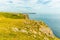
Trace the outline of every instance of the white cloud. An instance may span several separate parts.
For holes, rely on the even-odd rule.
[[[3,10],[1,11],[6,11],[4,10],[9,11],[7,10],[12,11],[16,11],[29,12],[35,12],[38,13],[36,12],[45,13],[60,13],[59,9],[60,11],[60,0],[41,0],[38,5],[38,0],[0,0],[0,11]],[[47,5],[46,3],[47,1]],[[45,3],[45,4],[44,5],[44,3]],[[12,8],[13,7],[15,8]]]
[[[52,0],[50,4],[49,5],[53,8],[58,8],[59,7],[60,9],[60,0]]]

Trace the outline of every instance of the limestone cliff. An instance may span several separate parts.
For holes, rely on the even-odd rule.
[[[38,21],[32,20],[29,19],[28,14],[27,16],[24,14],[17,14],[3,13],[1,11],[0,16],[0,40],[56,40],[60,40],[60,39],[59,39],[56,37],[54,35],[50,28],[42,21]]]

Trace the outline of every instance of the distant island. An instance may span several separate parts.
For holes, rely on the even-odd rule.
[[[35,13],[28,13],[31,14],[37,14]]]
[[[37,14],[35,13],[21,13],[24,14]]]

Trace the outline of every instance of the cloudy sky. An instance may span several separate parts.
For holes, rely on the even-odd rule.
[[[26,12],[24,13],[29,12],[42,13],[52,13],[50,14],[54,13],[59,14],[60,12],[60,0],[0,0],[0,11],[6,11],[10,12],[8,11],[13,12]]]

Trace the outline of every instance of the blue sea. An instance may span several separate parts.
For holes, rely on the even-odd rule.
[[[31,20],[41,20],[45,22],[47,25],[48,23],[48,25],[51,29],[55,35],[56,36],[60,38],[60,15],[56,14],[58,15],[52,14],[28,14]]]

